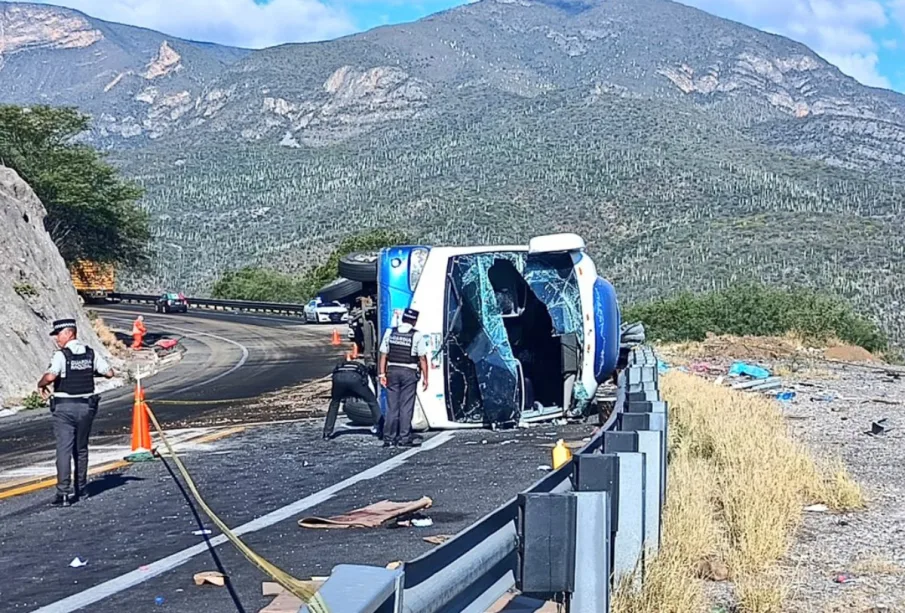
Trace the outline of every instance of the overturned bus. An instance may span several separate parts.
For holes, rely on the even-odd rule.
[[[429,339],[429,386],[426,391],[419,386],[413,426],[416,430],[480,427],[506,427],[535,420],[588,415],[599,384],[612,376],[619,354],[620,313],[613,285],[598,276],[595,264],[586,253],[584,239],[572,233],[534,237],[527,246],[448,247],[402,246],[386,248],[371,257],[372,277],[360,276],[365,295],[350,324],[367,357],[376,360],[377,339],[397,322],[402,310],[410,306],[421,313],[416,327]],[[348,276],[362,275],[363,256],[358,255],[358,268],[341,272]]]

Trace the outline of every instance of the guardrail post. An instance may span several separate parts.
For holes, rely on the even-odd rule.
[[[636,433],[612,432],[605,432],[603,442],[603,453],[614,453],[618,458],[618,498],[615,502],[618,523],[613,544],[612,574],[616,586],[623,578],[632,574],[641,562],[645,537],[645,503],[646,467],[644,455],[638,451],[638,439]]]
[[[645,481],[644,494],[645,498],[644,511],[645,515],[644,542],[644,550],[656,552],[659,548],[660,537],[661,465],[661,439],[660,432],[642,431],[634,431],[629,433],[606,433],[610,434],[632,434],[633,438],[625,438],[614,444],[614,451],[640,452],[643,456]]]
[[[608,499],[607,492],[579,492],[571,494],[577,499],[576,512],[574,587],[567,610],[571,613],[605,613],[609,611],[610,590],[609,545],[611,534],[609,526]]]
[[[403,605],[402,598],[404,572],[400,570],[391,570],[378,567],[359,565],[338,565],[333,570],[330,576],[317,592],[331,613],[401,613]],[[308,605],[302,605],[298,613],[309,613]]]
[[[666,499],[667,459],[667,440],[668,426],[666,413],[622,413],[619,417],[619,428],[624,431],[638,431],[640,436],[652,432],[657,435],[660,449],[657,460],[659,464],[660,480],[660,499],[659,504],[661,512]]]
[[[577,493],[590,492],[606,492],[606,519],[607,523],[606,556],[606,573],[608,590],[612,573],[613,561],[615,557],[615,546],[616,534],[619,528],[619,473],[620,469],[619,456],[615,454],[592,453],[585,455],[576,455],[573,460],[573,488]]]

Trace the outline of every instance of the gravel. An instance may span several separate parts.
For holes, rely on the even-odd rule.
[[[796,397],[783,408],[792,433],[807,445],[819,460],[841,459],[864,490],[868,505],[866,510],[841,515],[806,511],[795,543],[783,564],[783,570],[795,579],[786,609],[792,611],[905,611],[905,443],[905,377],[894,377],[879,369],[852,365],[824,364],[817,370],[807,370],[785,378]],[[888,433],[870,437],[871,423],[887,418]],[[843,584],[835,582],[841,574],[852,580]]]

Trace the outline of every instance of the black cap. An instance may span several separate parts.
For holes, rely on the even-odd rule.
[[[59,334],[63,330],[69,328],[77,328],[76,319],[61,319],[53,321],[53,329],[50,335],[55,336]]]
[[[405,322],[412,322],[412,323],[416,322],[419,316],[419,312],[415,310],[410,308],[406,308],[403,313],[402,320]]]

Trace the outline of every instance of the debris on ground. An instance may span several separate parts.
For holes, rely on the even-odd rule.
[[[699,561],[697,566],[696,573],[698,577],[709,581],[720,582],[728,580],[730,573],[727,564],[721,560],[714,557],[710,557]]]
[[[425,542],[435,545],[441,545],[454,537],[451,535],[441,534],[439,535],[429,536],[422,539]]]
[[[215,571],[203,571],[205,572],[196,573],[193,578],[194,582],[198,587],[207,583],[220,587],[225,586],[225,577],[222,573]]]
[[[851,576],[844,574],[839,574],[834,577],[833,581],[838,584],[845,584],[850,583],[855,580]]]
[[[865,433],[871,436],[878,436],[886,434],[892,429],[888,427],[888,418],[884,418],[871,423],[871,431]]]
[[[87,561],[84,561],[77,557],[70,562],[69,566],[73,568],[78,568],[83,567],[87,565]]]
[[[400,561],[394,561],[392,562],[391,562],[386,565],[386,569],[393,570],[395,570],[403,566],[404,562]]]
[[[731,366],[728,374],[731,376],[740,376],[744,375],[753,379],[768,379],[771,374],[769,370],[755,365],[739,361],[737,361]]]
[[[192,532],[193,535],[198,536],[208,535],[212,534],[212,531],[208,529],[204,529],[202,530],[196,530]]]
[[[327,518],[315,517],[308,517],[300,519],[298,523],[301,527],[326,529],[331,528],[371,528],[378,527],[391,520],[400,517],[413,514],[421,510],[428,508],[432,505],[432,500],[428,497],[423,497],[419,500],[406,502],[394,502],[386,500],[352,511],[348,513]]]
[[[827,505],[823,504],[815,504],[805,507],[804,510],[806,512],[824,513],[829,510]]]
[[[296,613],[301,609],[304,604],[302,600],[287,591],[277,583],[271,582],[262,582],[262,595],[266,597],[276,597],[267,606],[259,610],[259,613]],[[318,578],[319,579],[312,578],[312,580],[305,583],[314,591],[318,590],[326,579]]]

